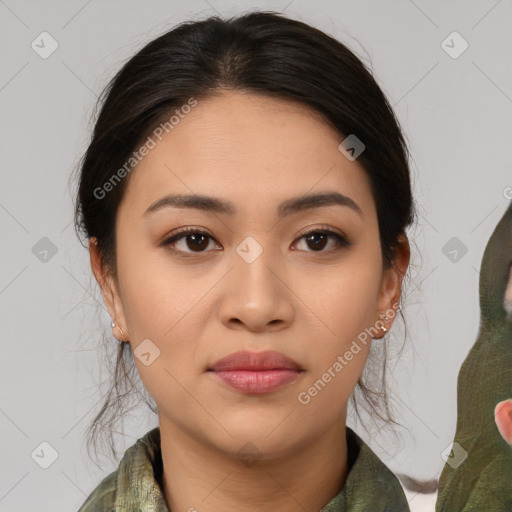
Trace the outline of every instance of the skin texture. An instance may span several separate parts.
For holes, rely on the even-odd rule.
[[[337,149],[343,138],[318,115],[303,105],[245,92],[227,91],[202,101],[132,171],[117,217],[117,276],[113,277],[101,265],[97,245],[90,243],[91,265],[112,318],[116,318],[115,336],[130,342],[132,350],[148,338],[161,353],[148,367],[135,357],[139,376],[158,406],[164,468],[164,490],[168,506],[172,511],[265,510],[318,510],[342,489],[347,473],[345,427],[347,402],[366,364],[372,338],[308,404],[299,403],[298,394],[308,390],[365,329],[372,326],[399,301],[402,279],[409,262],[409,245],[403,237],[393,270],[383,271],[376,210],[368,178],[357,161],[350,161]],[[294,381],[266,395],[246,395],[219,382],[207,368],[222,357],[239,350],[276,350],[294,359],[306,370]],[[211,195],[234,203],[235,215],[169,207],[144,215],[153,203],[170,193]],[[363,217],[347,206],[332,205],[296,212],[279,219],[275,208],[284,200],[322,191],[334,191],[347,195],[360,206]],[[327,238],[319,248],[302,236],[306,230],[325,226],[346,236],[351,246],[338,246],[335,238]],[[178,229],[187,225],[210,233],[198,252],[186,236],[166,246],[161,243]],[[250,235],[264,251],[249,264],[235,250]],[[260,460],[250,466],[239,453],[248,442],[253,444]],[[384,324],[390,329],[394,318]]]

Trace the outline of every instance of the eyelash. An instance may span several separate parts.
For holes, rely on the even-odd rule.
[[[324,234],[336,240],[337,245],[336,249],[316,251],[312,250],[305,252],[318,253],[330,253],[350,246],[351,245],[347,238],[339,233],[327,227],[322,226],[319,228],[314,228],[302,234],[298,239],[299,240],[312,234]],[[207,232],[197,228],[189,227],[182,228],[164,240],[161,245],[164,246],[169,246],[187,235],[193,234],[203,235],[214,240],[214,238]],[[177,253],[184,254],[198,255],[209,251],[185,251],[177,250],[171,247],[171,250]]]

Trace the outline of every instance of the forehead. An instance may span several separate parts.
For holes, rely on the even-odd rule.
[[[226,91],[218,95],[197,101],[197,105],[174,119],[173,126],[158,139],[152,135],[155,145],[131,172],[125,196],[132,208],[143,210],[167,192],[194,193],[229,198],[243,206],[257,210],[265,204],[280,202],[292,196],[328,189],[337,190],[352,197],[366,210],[374,208],[368,176],[357,161],[350,161],[339,151],[338,146],[344,137],[331,127],[321,114],[300,103],[239,91]]]

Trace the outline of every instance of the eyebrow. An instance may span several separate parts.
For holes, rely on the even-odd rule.
[[[168,195],[156,201],[144,212],[144,216],[167,207],[182,208],[192,208],[207,212],[212,212],[221,214],[234,215],[236,212],[236,208],[232,202],[209,196],[193,194],[178,194],[176,195]],[[347,196],[337,192],[321,192],[321,193],[306,195],[293,198],[286,200],[278,205],[277,210],[278,217],[282,218],[287,215],[314,208],[335,205],[346,206],[356,212],[359,216],[364,217],[362,210],[354,200]]]

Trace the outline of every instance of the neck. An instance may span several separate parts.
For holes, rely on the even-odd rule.
[[[299,446],[291,446],[279,453],[258,453],[259,459],[255,461],[242,457],[236,453],[228,453],[211,444],[207,440],[194,437],[180,429],[176,424],[160,416],[160,428],[163,469],[163,484],[165,499],[170,512],[215,512],[221,510],[226,512],[250,510],[254,512],[280,510],[303,512],[322,509],[344,486],[348,471],[345,417],[339,419],[329,430]]]

